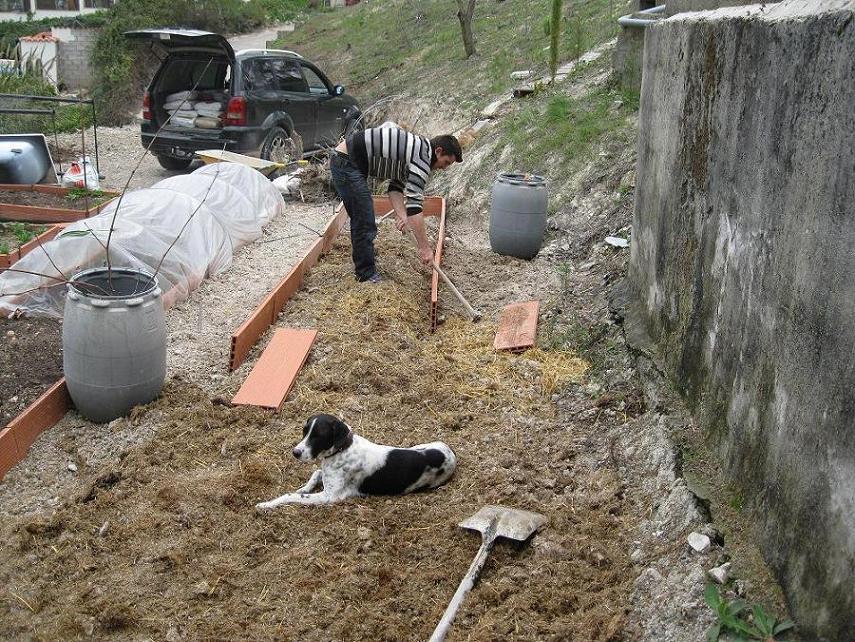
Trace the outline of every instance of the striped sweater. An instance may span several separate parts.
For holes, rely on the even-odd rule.
[[[402,192],[405,196],[407,215],[422,213],[424,197],[424,190],[431,171],[432,147],[428,139],[418,136],[397,127],[386,126],[364,130],[353,135],[347,140],[348,153],[364,176],[390,180],[388,191]]]

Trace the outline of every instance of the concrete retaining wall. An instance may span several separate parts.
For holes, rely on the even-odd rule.
[[[629,285],[632,302],[627,312],[627,334],[636,345],[649,350],[685,396],[721,454],[727,475],[743,489],[746,507],[757,518],[763,551],[780,579],[806,639],[849,640],[855,629],[855,295],[855,18],[852,0],[785,0],[779,4],[681,14],[647,29],[640,120],[639,155]]]

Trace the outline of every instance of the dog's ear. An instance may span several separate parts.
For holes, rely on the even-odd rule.
[[[334,446],[338,452],[339,451],[346,449],[352,444],[353,440],[352,432],[349,426],[340,420],[336,419],[333,424],[333,440]]]

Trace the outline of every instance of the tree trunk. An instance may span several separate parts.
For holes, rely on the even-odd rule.
[[[457,15],[461,24],[462,34],[466,57],[467,58],[476,53],[475,48],[475,38],[472,29],[472,18],[474,13],[475,3],[476,0],[457,0],[459,9]]]

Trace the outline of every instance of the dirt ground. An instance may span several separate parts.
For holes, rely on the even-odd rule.
[[[3,614],[18,636],[33,630],[41,639],[68,638],[89,632],[98,637],[164,637],[173,628],[187,639],[401,640],[427,637],[477,548],[477,539],[455,529],[455,524],[485,503],[511,503],[547,514],[550,526],[529,548],[497,547],[478,592],[457,622],[451,639],[612,639],[623,629],[631,580],[628,554],[614,534],[629,531],[635,519],[627,509],[626,491],[613,465],[590,458],[588,431],[558,423],[551,395],[581,380],[588,365],[569,353],[539,350],[525,355],[496,355],[491,349],[496,314],[476,326],[454,314],[431,336],[426,302],[413,294],[426,289],[426,277],[412,269],[412,250],[388,228],[378,244],[386,284],[352,288],[347,239],[342,239],[280,321],[283,325],[315,325],[321,335],[293,395],[278,415],[218,404],[197,387],[173,380],[160,400],[136,412],[132,422],[157,413],[159,428],[151,441],[121,453],[118,462],[100,470],[52,516],[17,519],[8,535],[15,544],[0,554],[0,572],[17,602]],[[442,490],[398,499],[371,499],[319,510],[288,508],[261,517],[252,510],[254,502],[300,486],[310,472],[289,455],[306,415],[325,410],[339,412],[366,438],[401,445],[443,439],[458,453],[459,474]],[[480,271],[485,284],[519,270],[521,262],[497,259]]]
[[[37,207],[46,207],[77,210],[81,210],[88,209],[105,199],[89,198],[87,207],[87,200],[83,198],[77,199],[70,199],[64,196],[37,192],[32,192],[10,191],[0,190],[0,203],[20,205],[25,205]]]
[[[16,321],[0,318],[0,409],[0,426],[4,426],[62,376],[61,333],[61,325],[53,319],[22,319]]]

